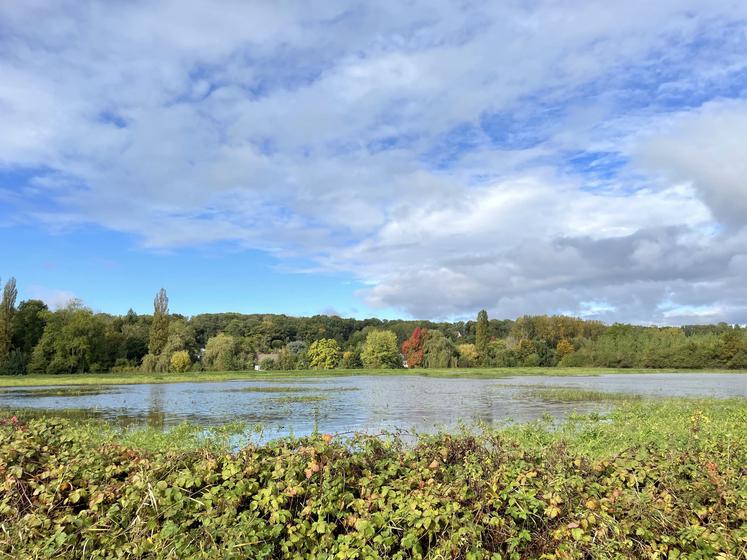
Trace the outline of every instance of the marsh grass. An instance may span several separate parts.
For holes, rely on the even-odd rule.
[[[288,395],[289,396],[267,398],[268,402],[272,404],[288,405],[293,404],[316,403],[325,401],[330,398],[326,395],[300,395],[296,396]]]
[[[644,397],[638,394],[622,392],[611,392],[559,387],[551,387],[545,386],[533,388],[525,393],[528,396],[542,399],[547,401],[564,402],[614,402],[635,401],[640,400]]]
[[[95,385],[89,386],[57,386],[38,388],[26,388],[6,390],[0,390],[0,398],[5,397],[10,397],[14,398],[21,397],[26,398],[30,397],[34,398],[41,397],[69,397],[92,396],[115,393],[118,391],[116,387]]]
[[[359,391],[360,389],[356,387],[325,387],[303,386],[259,386],[255,387],[228,388],[223,390],[227,392],[266,393],[292,393],[315,392],[332,392],[336,393],[343,392]]]

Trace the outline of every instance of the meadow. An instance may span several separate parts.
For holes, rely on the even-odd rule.
[[[206,431],[198,426],[183,425],[169,432],[148,429],[128,430],[100,422],[18,417],[4,418],[0,427],[0,555],[10,558],[426,558],[430,559],[745,558],[747,543],[747,406],[746,400],[680,399],[648,400],[619,400],[610,414],[575,415],[560,424],[549,419],[497,430],[488,428],[430,435],[408,443],[397,435],[339,437],[321,434],[235,448],[234,436],[245,428],[235,423]]]

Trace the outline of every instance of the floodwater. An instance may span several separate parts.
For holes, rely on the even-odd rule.
[[[575,410],[580,413],[604,410],[611,404],[603,402],[565,402],[542,392],[546,388],[574,388],[594,391],[627,393],[649,397],[684,396],[692,397],[747,398],[747,375],[731,374],[676,373],[672,374],[622,374],[579,377],[525,376],[498,379],[432,378],[408,375],[396,376],[371,376],[282,378],[267,380],[133,385],[23,387],[0,389],[0,407],[6,411],[28,409],[43,412],[98,417],[121,422],[167,428],[185,421],[210,426],[237,420],[262,426],[263,437],[276,437],[290,434],[301,436],[317,431],[327,433],[404,431],[427,432],[474,424],[501,425],[510,422],[524,422],[547,416],[563,418]]]

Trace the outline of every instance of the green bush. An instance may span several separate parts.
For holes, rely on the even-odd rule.
[[[189,353],[183,350],[182,351],[178,351],[173,354],[170,359],[170,366],[169,371],[176,373],[183,373],[187,371],[191,368],[192,362]]]

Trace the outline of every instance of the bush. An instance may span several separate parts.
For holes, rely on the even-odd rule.
[[[261,370],[268,371],[277,369],[277,363],[275,359],[267,357],[261,360],[259,364]]]
[[[170,372],[181,373],[187,372],[191,368],[192,362],[188,352],[183,350],[174,353],[170,359]]]
[[[156,371],[158,359],[155,355],[149,353],[144,356],[142,361],[141,368],[142,372],[151,373]]]

